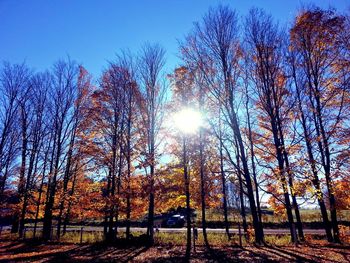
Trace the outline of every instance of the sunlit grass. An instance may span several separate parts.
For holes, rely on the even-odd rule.
[[[80,230],[76,230],[74,231],[69,231],[66,233],[58,240],[56,236],[57,235],[56,231],[53,231],[53,237],[51,241],[63,243],[79,244],[82,243],[92,244],[104,241],[104,236],[103,231],[83,231],[82,236]],[[182,246],[186,245],[186,231],[181,232],[155,232],[155,245],[161,245]],[[209,232],[207,233],[209,244],[212,246],[236,246],[240,244],[240,238],[238,234],[231,234],[231,238],[229,241],[226,234],[222,232],[220,233]],[[289,234],[265,234],[265,240],[267,244],[279,246],[284,246],[291,245],[290,236]],[[11,233],[9,229],[1,232],[1,240],[18,240],[18,234]],[[346,233],[346,231],[350,231],[350,228],[340,225],[341,238],[343,242],[348,244],[350,242],[350,238]],[[319,235],[313,234],[314,235],[307,234],[305,237],[307,242],[311,242],[321,240],[325,240],[325,236],[318,234]],[[248,234],[248,240],[246,240],[242,231],[241,241],[243,246],[254,243],[254,234]],[[195,242],[197,246],[201,246],[205,245],[204,238],[202,232],[199,232],[197,240]],[[34,232],[31,230],[26,230],[24,240],[32,240]],[[141,231],[132,231],[132,238],[136,238],[145,233]],[[125,232],[121,231],[118,234],[118,238],[125,239]],[[36,235],[36,239],[40,239],[42,235],[42,231],[37,231]]]
[[[300,209],[301,218],[302,222],[322,222],[322,218],[321,213],[319,209]],[[206,215],[206,219],[208,222],[212,221],[223,222],[224,218],[222,209],[207,209]],[[265,223],[281,223],[286,222],[286,218],[281,215],[275,215],[277,214],[272,215],[262,214],[262,221]],[[228,211],[228,219],[231,224],[237,224],[237,222],[241,220],[239,212],[232,210]],[[339,221],[350,221],[350,210],[337,210],[337,216]],[[196,219],[197,223],[201,223],[201,213],[198,209]],[[247,217],[247,222],[251,222],[251,217],[248,212]],[[330,218],[330,211],[328,211],[329,216]]]

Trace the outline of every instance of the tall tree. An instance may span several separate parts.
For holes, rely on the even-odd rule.
[[[50,87],[50,80],[45,73],[38,74],[32,77],[29,83],[30,89],[27,94],[28,98],[27,102],[30,106],[27,117],[23,116],[22,127],[23,138],[25,133],[27,138],[22,150],[27,149],[25,154],[29,156],[29,159],[27,163],[25,161],[26,171],[26,175],[21,211],[20,219],[19,236],[22,237],[23,235],[25,220],[28,204],[30,200],[31,193],[35,187],[34,187],[33,183],[37,176],[37,169],[43,143],[45,133],[44,118],[47,107],[46,103],[47,99],[47,93]],[[23,120],[28,117],[27,121]]]
[[[68,131],[69,135],[69,140],[67,148],[66,161],[64,170],[63,181],[63,187],[59,204],[59,210],[57,224],[57,237],[59,240],[61,233],[61,228],[65,206],[68,198],[68,184],[74,177],[74,171],[75,173],[74,167],[78,165],[75,162],[76,157],[83,159],[83,156],[74,156],[79,153],[77,150],[77,134],[82,127],[82,118],[87,116],[85,112],[83,111],[87,109],[86,103],[88,102],[88,98],[91,88],[91,78],[86,70],[81,66],[79,66],[79,72],[76,77],[77,77],[76,89],[75,93],[74,103],[72,111],[71,124],[70,130]]]
[[[344,115],[344,107],[345,87],[343,86],[342,75],[344,71],[336,69],[343,49],[339,36],[340,32],[344,31],[344,18],[337,15],[331,10],[326,11],[316,8],[302,11],[298,16],[290,32],[291,43],[292,48],[298,53],[299,57],[298,63],[302,69],[302,73],[306,84],[301,91],[303,96],[307,98],[307,107],[311,108],[312,116],[312,125],[316,141],[317,149],[320,155],[320,161],[325,177],[329,200],[333,233],[335,242],[340,242],[336,206],[336,200],[333,189],[332,168],[332,147],[333,139],[336,135]]]
[[[52,122],[53,144],[51,154],[49,173],[49,178],[43,223],[43,239],[47,240],[51,238],[51,234],[53,211],[57,188],[57,180],[59,175],[62,171],[62,167],[65,160],[65,155],[70,136],[69,130],[70,130],[72,123],[72,114],[75,96],[76,94],[76,88],[78,69],[77,65],[72,60],[64,61],[61,60],[54,64],[52,75],[52,88],[49,92],[50,98],[49,106],[51,110]]]
[[[154,189],[157,148],[158,143],[157,141],[158,135],[162,122],[162,110],[164,103],[166,87],[161,81],[161,73],[165,62],[164,58],[165,52],[159,45],[146,44],[143,48],[140,55],[138,73],[139,71],[139,84],[141,97],[139,101],[140,113],[142,117],[142,133],[145,139],[144,145],[145,145],[144,153],[145,165],[144,165],[148,177],[149,189],[148,229],[147,231],[150,243],[153,244],[154,240]]]
[[[0,78],[0,92],[2,95],[0,98],[1,103],[0,113],[0,197],[2,200],[4,191],[6,186],[6,182],[11,172],[12,165],[16,156],[17,148],[17,143],[19,141],[19,133],[20,129],[17,125],[19,105],[19,99],[21,94],[27,87],[29,76],[29,71],[25,64],[16,64],[12,65],[6,61],[2,67]]]
[[[296,236],[292,208],[293,207],[295,211],[300,238],[303,239],[303,233],[299,210],[293,186],[292,172],[289,166],[289,159],[285,143],[283,129],[287,124],[286,120],[282,116],[287,113],[284,109],[286,106],[286,92],[283,62],[284,43],[283,34],[276,25],[273,24],[272,17],[265,14],[262,10],[252,9],[247,17],[245,27],[246,30],[245,39],[248,48],[247,52],[253,55],[251,60],[252,66],[252,76],[258,98],[258,102],[263,113],[267,115],[274,146],[276,158],[278,163],[278,177],[281,183],[284,194],[284,200],[289,223],[292,241],[296,242]],[[292,205],[290,199],[289,189],[292,197]]]
[[[210,10],[204,17],[201,23],[196,23],[194,31],[187,38],[186,42],[182,47],[182,53],[185,61],[194,61],[202,72],[203,76],[213,95],[220,100],[225,112],[231,132],[232,138],[236,138],[238,142],[238,147],[236,150],[239,154],[242,166],[243,175],[245,180],[250,207],[252,214],[256,243],[263,243],[264,237],[262,225],[258,217],[250,171],[247,157],[239,122],[238,112],[236,108],[235,102],[238,83],[239,63],[241,57],[241,53],[239,47],[238,30],[238,26],[236,13],[226,6],[221,6]]]

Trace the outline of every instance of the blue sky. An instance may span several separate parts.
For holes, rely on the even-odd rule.
[[[239,15],[245,15],[252,6],[262,7],[282,23],[290,22],[298,8],[311,2],[307,1],[280,0],[230,1],[198,0],[194,1],[188,0],[146,0],[142,1],[130,0],[126,1],[84,0],[79,1],[57,0],[0,0],[0,60],[6,60],[12,63],[18,63],[25,60],[27,64],[37,70],[43,70],[50,67],[54,61],[68,55],[73,59],[82,64],[97,78],[108,61],[113,59],[118,51],[123,48],[128,48],[135,53],[144,42],[158,42],[167,50],[167,60],[166,69],[170,72],[179,62],[177,55],[178,46],[177,39],[182,39],[184,35],[191,30],[193,22],[200,20],[210,6],[214,6],[220,3],[229,5],[238,11]],[[349,0],[320,0],[312,2],[322,7],[326,8],[330,6],[336,7],[339,11],[345,11],[350,5]]]

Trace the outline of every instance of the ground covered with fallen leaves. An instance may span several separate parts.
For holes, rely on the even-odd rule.
[[[0,240],[0,262],[175,262],[179,263],[184,261],[185,247],[181,246],[128,247],[116,246],[107,246],[101,243],[95,244],[73,244],[43,243],[32,241],[12,241]],[[350,245],[338,245],[328,244],[319,240],[318,242],[310,242],[296,246],[277,246],[273,245],[259,246],[249,245],[242,248],[238,246],[216,247],[207,248],[202,246],[196,248],[196,252],[192,251],[190,262],[350,262]]]

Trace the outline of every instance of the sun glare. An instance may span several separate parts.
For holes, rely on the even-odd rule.
[[[185,108],[174,114],[174,121],[175,127],[184,133],[191,134],[191,133],[195,133],[202,124],[202,117],[200,112],[190,108]]]

